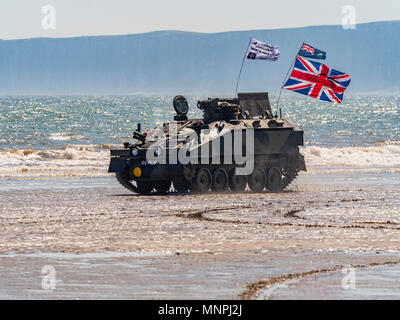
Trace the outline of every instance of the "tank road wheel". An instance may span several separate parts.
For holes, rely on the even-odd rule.
[[[199,193],[204,193],[208,192],[211,186],[212,182],[212,177],[211,173],[208,169],[204,168],[202,168],[198,170],[196,175],[193,181],[193,191]]]
[[[223,192],[227,190],[228,186],[228,176],[226,170],[222,168],[217,168],[214,172],[212,178],[212,190],[218,192]]]
[[[256,167],[253,172],[248,178],[248,180],[249,188],[254,192],[262,192],[266,184],[266,175],[264,169],[260,167]]]
[[[229,185],[232,191],[237,192],[241,192],[245,190],[247,181],[246,176],[242,175],[236,175],[235,172],[235,168],[234,168],[229,171]]]
[[[157,181],[155,184],[156,193],[161,194],[167,194],[170,189],[171,185],[171,181],[169,180],[164,180],[160,181]]]
[[[267,188],[269,191],[276,192],[282,191],[284,186],[283,183],[281,170],[277,167],[273,167],[268,170],[267,184]]]

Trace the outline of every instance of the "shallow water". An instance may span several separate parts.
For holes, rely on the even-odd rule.
[[[345,269],[339,271],[312,277],[306,277],[284,282],[270,287],[262,291],[258,294],[257,299],[294,299],[298,300],[305,299],[312,299],[319,300],[324,299],[328,300],[332,299],[383,300],[396,300],[400,298],[400,280],[399,275],[400,269],[400,265],[388,265],[384,266],[379,266],[367,269],[353,269],[354,275],[354,283],[343,281],[345,275],[350,275],[349,269]]]
[[[288,191],[283,193],[140,196],[132,194],[120,187],[114,178],[33,180],[7,180],[0,189],[0,266],[2,273],[0,280],[0,298],[9,299],[169,299],[238,299],[250,283],[293,273],[354,264],[392,261],[400,263],[400,223],[399,174],[377,173],[335,173],[302,173]],[[253,298],[317,298],[322,291],[330,299],[399,298],[396,276],[398,269],[383,266],[358,272],[357,290],[347,291],[340,286],[342,278],[340,273],[320,275],[281,284],[260,292]],[[42,283],[44,266],[52,266],[56,272],[56,290],[43,290]]]
[[[0,264],[3,270],[0,280],[0,299],[7,299],[224,299],[238,299],[249,282],[331,265],[333,260],[338,264],[345,265],[352,261],[347,255],[342,253],[300,252],[294,253],[278,251],[263,252],[238,252],[232,253],[212,252],[198,253],[149,255],[137,253],[74,254],[0,255]],[[396,274],[399,266],[386,266],[357,271],[356,290],[346,290],[341,287],[342,278],[339,272],[310,278],[298,279],[294,282],[298,289],[293,290],[293,282],[286,282],[268,289],[260,291],[256,298],[289,299],[300,299],[306,297],[313,299],[322,297],[328,299],[399,298],[398,281]],[[356,261],[366,263],[388,259],[396,259],[396,256],[384,257],[375,257],[371,254],[359,254]],[[43,288],[43,280],[49,267],[54,269],[54,289]]]

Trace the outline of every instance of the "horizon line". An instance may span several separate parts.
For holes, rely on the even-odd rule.
[[[134,33],[108,34],[90,35],[61,36],[53,37],[44,37],[40,36],[27,38],[20,38],[6,39],[0,38],[0,41],[13,41],[24,40],[47,39],[71,39],[80,38],[103,37],[108,37],[131,36],[137,36],[149,34],[154,33],[163,33],[161,32],[171,33],[175,32],[177,33],[194,34],[215,35],[229,33],[252,32],[266,31],[283,30],[304,29],[308,28],[323,27],[341,27],[341,24],[328,24],[324,25],[311,25],[299,27],[292,27],[261,29],[255,29],[233,30],[228,31],[208,32],[191,31],[183,30],[166,29],[164,30],[156,30],[144,32]],[[356,24],[358,26],[370,24],[387,23],[400,23],[400,20],[382,20],[378,21],[365,22]]]

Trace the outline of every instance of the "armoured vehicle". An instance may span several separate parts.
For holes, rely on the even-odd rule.
[[[272,114],[268,93],[239,93],[237,98],[214,98],[197,102],[197,107],[203,110],[203,118],[195,119],[188,119],[187,114],[189,106],[184,96],[176,96],[172,102],[176,113],[173,120],[164,122],[162,128],[155,128],[142,133],[140,123],[133,133],[133,142],[124,142],[124,149],[111,150],[111,159],[108,171],[116,173],[117,180],[127,189],[140,194],[165,194],[172,191],[205,193],[211,191],[222,192],[230,190],[236,192],[248,190],[255,192],[269,191],[278,193],[288,186],[301,170],[306,170],[304,158],[299,151],[299,146],[303,145],[303,131],[292,121]]]

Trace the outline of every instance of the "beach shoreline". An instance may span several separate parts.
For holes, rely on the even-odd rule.
[[[321,289],[327,276],[337,280],[323,287],[328,298],[377,298],[381,294],[370,290],[341,290],[342,268],[349,266],[359,266],[364,285],[385,288],[372,277],[370,283],[366,279],[369,271],[392,277],[400,260],[400,227],[398,189],[400,178],[396,173],[335,173],[305,173],[300,175],[287,191],[280,193],[207,194],[203,195],[185,194],[142,196],[133,194],[119,186],[112,176],[89,179],[54,179],[25,181],[19,184],[14,180],[3,180],[0,189],[1,227],[3,231],[0,236],[1,297],[8,298],[71,299],[121,298],[134,299],[198,299],[229,299],[250,298],[255,299],[304,298],[305,281],[310,278],[309,298],[318,298],[317,288]],[[56,272],[56,289],[49,292],[42,288],[42,267],[52,265]],[[268,280],[274,278],[286,279],[284,275],[305,273],[317,271],[315,275],[306,276],[270,286]],[[247,287],[264,280],[266,285],[250,296],[245,294]],[[384,297],[400,297],[398,290],[393,290]],[[216,284],[210,295],[210,285],[213,280]],[[333,288],[330,296],[329,285]]]

